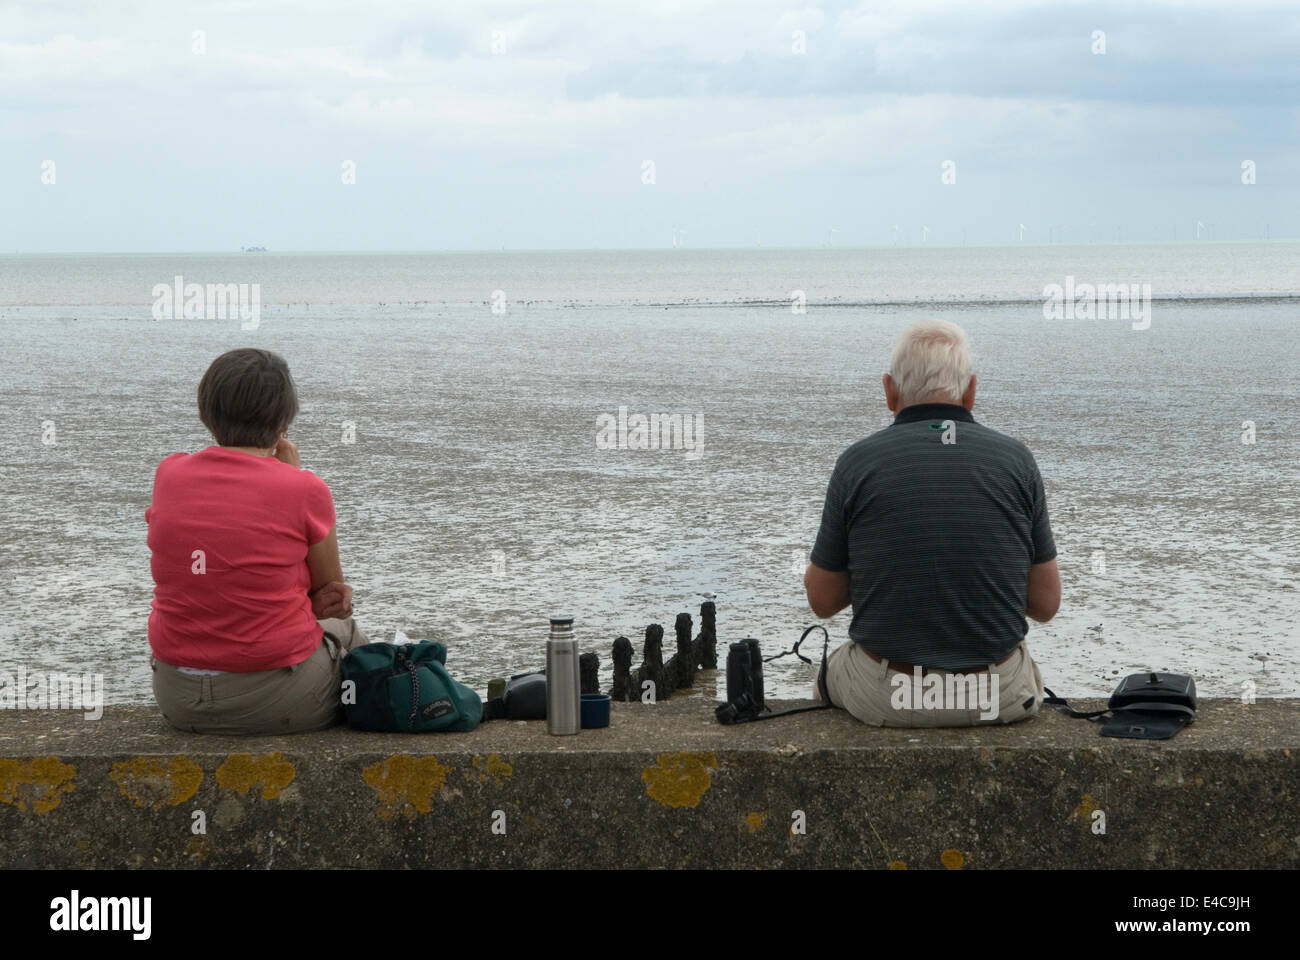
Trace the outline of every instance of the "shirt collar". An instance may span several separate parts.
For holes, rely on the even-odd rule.
[[[895,417],[894,424],[922,421],[927,420],[958,420],[968,422],[975,422],[971,412],[961,405],[945,403],[922,403],[908,406],[899,411]]]

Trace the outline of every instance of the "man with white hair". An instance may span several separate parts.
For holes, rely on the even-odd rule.
[[[808,600],[815,615],[826,619],[851,606],[850,641],[830,653],[814,692],[868,724],[899,727],[952,726],[1013,722],[1036,714],[1044,696],[1041,675],[1026,646],[1027,616],[1044,623],[1058,612],[1061,589],[1042,478],[1031,452],[1021,443],[976,422],[972,416],[976,387],[968,342],[960,326],[941,320],[922,320],[905,329],[898,338],[883,383],[886,402],[895,419],[892,425],[853,444],[838,459],[829,483],[820,528],[805,577]]]

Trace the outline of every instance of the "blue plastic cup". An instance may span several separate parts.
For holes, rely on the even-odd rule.
[[[594,694],[582,694],[580,706],[581,727],[585,729],[608,727],[610,722],[610,707],[611,699],[608,694],[598,693]]]

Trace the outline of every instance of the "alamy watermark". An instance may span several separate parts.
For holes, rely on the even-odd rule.
[[[1131,320],[1133,330],[1145,330],[1151,326],[1151,284],[1123,283],[1094,284],[1084,283],[1076,285],[1074,276],[1065,277],[1065,284],[1047,284],[1043,290],[1044,303],[1043,314],[1045,319],[1097,319],[1101,320],[1112,319]]]
[[[99,720],[103,714],[103,674],[71,674],[30,671],[20,665],[14,674],[0,670],[0,709],[34,710],[43,709],[83,710],[85,720]]]
[[[73,889],[68,897],[56,897],[50,901],[50,930],[57,932],[130,932],[134,940],[149,940],[151,935],[151,897],[104,897],[82,896],[79,890]]]
[[[901,671],[889,677],[892,690],[890,698],[891,707],[896,710],[979,710],[981,721],[995,720],[999,714],[999,697],[1000,675],[989,671],[977,672],[947,672],[943,673],[925,672],[917,665],[910,677]]]
[[[256,330],[260,323],[260,283],[241,283],[213,284],[186,283],[182,275],[176,275],[172,285],[162,283],[156,284],[151,291],[154,298],[152,313],[154,319],[240,319],[243,331]]]
[[[702,412],[681,414],[629,414],[627,406],[619,406],[617,415],[603,412],[597,416],[596,447],[602,450],[684,450],[686,460],[696,460],[704,455],[704,425]]]

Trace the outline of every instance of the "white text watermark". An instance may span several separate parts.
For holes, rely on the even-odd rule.
[[[254,330],[260,325],[260,283],[239,283],[213,284],[185,283],[182,275],[176,275],[172,285],[158,283],[152,289],[153,302],[152,313],[155,320],[174,319],[239,319],[243,330]]]
[[[72,674],[29,671],[20,665],[14,674],[0,670],[0,709],[33,710],[47,709],[81,710],[86,720],[99,720],[103,713],[103,674]]]
[[[1092,319],[1105,320],[1110,319],[1131,320],[1133,330],[1145,330],[1151,326],[1151,284],[1124,283],[1076,284],[1073,275],[1065,277],[1065,284],[1047,284],[1043,290],[1044,303],[1043,314],[1045,319],[1088,320]]]
[[[597,416],[596,447],[602,450],[684,450],[686,460],[697,460],[704,454],[704,438],[703,413],[671,414],[628,414],[627,406],[619,406],[617,415],[606,413]]]

